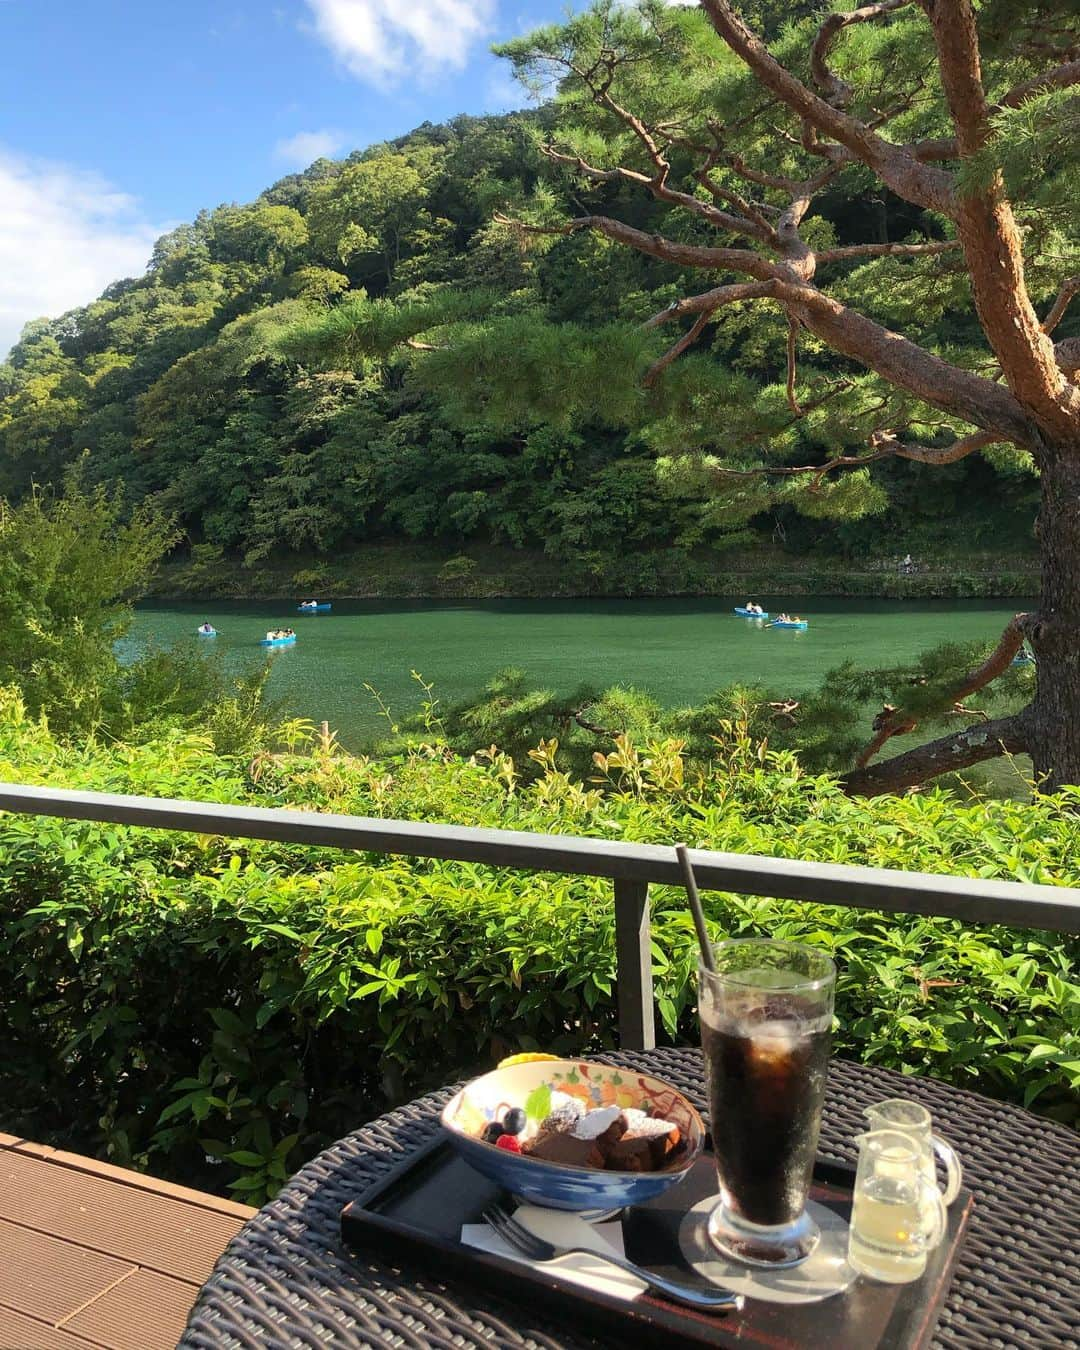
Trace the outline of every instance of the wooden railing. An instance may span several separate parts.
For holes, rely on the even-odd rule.
[[[477,862],[499,867],[605,877],[613,880],[617,955],[617,995],[621,1044],[628,1049],[650,1049],[655,1043],[648,886],[654,883],[680,885],[681,876],[673,848],[600,839],[112,794],[0,783],[0,810],[238,838],[260,839],[338,849]],[[690,851],[700,888],[890,912],[957,918],[971,924],[1006,924],[1017,927],[1080,933],[1080,892],[1067,888],[708,851]]]

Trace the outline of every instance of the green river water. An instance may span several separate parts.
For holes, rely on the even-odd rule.
[[[446,706],[476,693],[497,669],[511,665],[525,669],[535,682],[565,692],[584,682],[599,687],[630,683],[669,707],[697,703],[715,688],[736,682],[761,682],[793,696],[816,684],[826,671],[849,658],[867,666],[901,663],[942,642],[995,638],[1022,601],[906,601],[753,597],[774,613],[784,610],[811,620],[805,632],[775,630],[734,617],[730,610],[746,596],[723,599],[428,601],[335,601],[331,613],[308,617],[285,602],[153,602],[139,607],[132,637],[168,645],[190,636],[205,618],[219,630],[219,638],[207,640],[229,655],[257,660],[266,651],[257,644],[269,627],[293,626],[300,636],[296,645],[275,654],[270,692],[293,715],[328,721],[348,748],[356,748],[380,730],[380,713],[363,684],[373,684],[397,719],[416,709],[422,694],[409,672],[418,670]]]

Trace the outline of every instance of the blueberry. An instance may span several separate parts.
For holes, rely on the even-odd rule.
[[[502,1124],[493,1121],[486,1125],[481,1138],[486,1142],[495,1143],[505,1132]]]
[[[504,1117],[503,1124],[504,1132],[515,1136],[521,1133],[525,1128],[527,1119],[525,1111],[519,1107],[508,1109]]]

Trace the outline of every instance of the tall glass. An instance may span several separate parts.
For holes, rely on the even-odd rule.
[[[709,1237],[724,1255],[752,1264],[773,1267],[798,1264],[812,1252],[821,1234],[805,1208],[817,1145],[829,1055],[835,983],[835,965],[825,953],[797,943],[749,939],[723,942],[714,948],[715,974],[699,966],[699,1004],[714,1146],[722,1197],[708,1224]]]

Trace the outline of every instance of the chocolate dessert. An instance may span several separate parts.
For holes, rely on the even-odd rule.
[[[628,1110],[623,1113],[628,1127],[608,1152],[605,1165],[610,1170],[641,1172],[658,1170],[668,1162],[680,1143],[681,1135],[678,1127],[669,1121],[650,1117],[640,1110]]]
[[[553,1114],[543,1122],[537,1135],[523,1145],[522,1152],[543,1161],[604,1169],[611,1149],[625,1132],[627,1127],[623,1114],[618,1108],[612,1107],[585,1112],[571,1121],[564,1115],[557,1117]]]
[[[484,1140],[548,1163],[614,1171],[651,1172],[671,1165],[684,1149],[685,1142],[677,1125],[639,1109],[612,1106],[589,1109],[578,1099],[556,1091],[552,1098],[551,1111],[538,1125],[525,1123],[519,1110],[507,1110],[501,1121],[491,1122],[483,1133]]]

